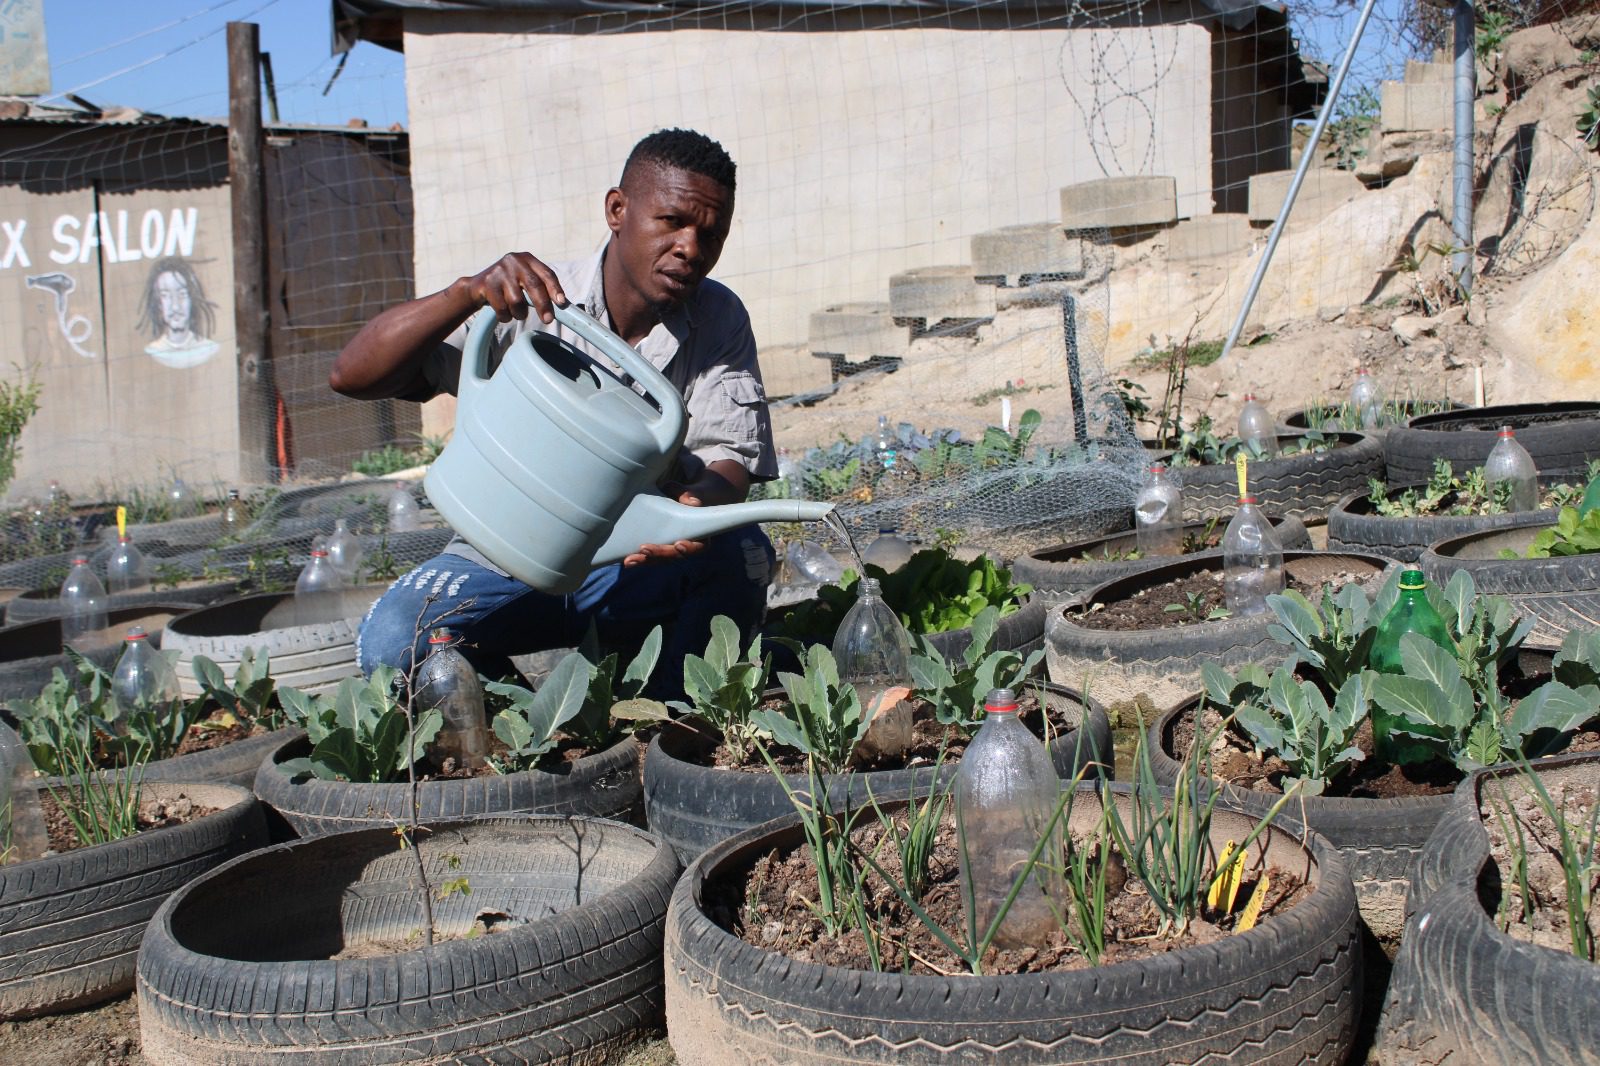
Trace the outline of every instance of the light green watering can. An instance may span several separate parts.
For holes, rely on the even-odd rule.
[[[557,594],[574,591],[594,567],[620,560],[643,544],[696,540],[752,522],[819,520],[833,509],[830,503],[776,500],[707,507],[685,506],[660,494],[655,484],[670,468],[684,437],[686,418],[682,398],[672,384],[632,347],[579,308],[555,307],[555,319],[597,348],[646,389],[647,400],[599,361],[553,334],[530,330],[518,336],[491,377],[489,359],[496,318],[492,309],[481,310],[471,323],[462,359],[454,436],[424,478],[429,499],[452,528],[493,563],[530,587]]]

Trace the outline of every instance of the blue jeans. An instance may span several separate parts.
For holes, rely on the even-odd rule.
[[[357,638],[357,658],[364,674],[383,663],[407,671],[415,656],[426,655],[429,631],[436,626],[448,626],[462,637],[459,648],[480,674],[496,679],[513,672],[509,656],[578,645],[593,625],[603,649],[620,651],[624,667],[654,626],[664,626],[662,651],[647,692],[658,699],[682,699],[682,662],[687,653],[703,654],[709,640],[711,619],[720,613],[735,620],[748,643],[762,624],[775,557],[770,541],[757,525],[748,525],[711,537],[701,552],[680,559],[625,568],[618,562],[593,570],[577,591],[562,596],[543,593],[461,556],[442,553],[398,579],[369,610]]]

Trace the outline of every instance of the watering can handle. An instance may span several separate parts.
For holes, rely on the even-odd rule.
[[[553,305],[556,320],[592,344],[644,387],[647,395],[655,401],[661,412],[652,427],[653,435],[663,453],[674,452],[682,442],[685,426],[685,411],[681,394],[661,372],[623,339],[574,304]]]
[[[457,388],[458,407],[462,410],[469,409],[477,392],[486,385],[490,377],[489,359],[498,316],[492,307],[483,307],[471,318],[462,357]]]

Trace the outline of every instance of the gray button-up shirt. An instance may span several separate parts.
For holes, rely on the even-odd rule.
[[[688,418],[685,440],[672,478],[691,482],[711,461],[730,460],[741,464],[754,480],[773,480],[778,474],[770,420],[749,316],[741,300],[723,284],[708,278],[702,281],[688,301],[668,313],[643,340],[637,350],[682,393]],[[609,240],[593,254],[578,261],[551,264],[568,299],[605,325],[611,325],[603,290],[602,265]],[[428,387],[405,398],[423,400],[442,393],[455,394],[468,327],[464,322],[427,358],[422,372]],[[535,329],[555,334],[620,372],[604,355],[558,323],[547,326],[530,314],[528,319],[498,326],[491,362],[491,373],[515,338],[524,331]],[[458,538],[448,550],[499,570]]]

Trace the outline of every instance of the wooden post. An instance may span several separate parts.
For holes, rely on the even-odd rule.
[[[276,480],[276,392],[271,370],[266,303],[266,251],[264,227],[264,193],[258,25],[231,21],[227,26],[230,112],[228,149],[231,201],[235,327],[237,349],[240,479],[246,481]]]

